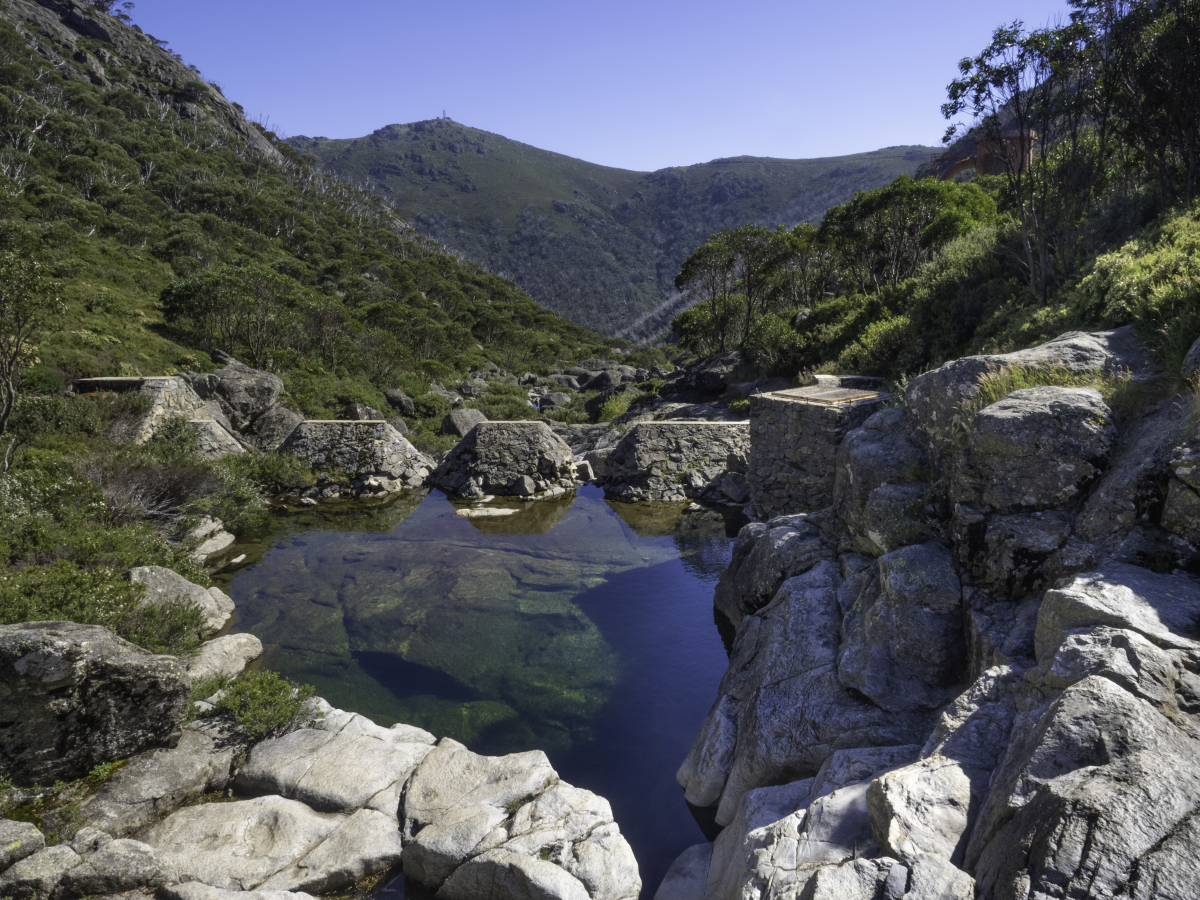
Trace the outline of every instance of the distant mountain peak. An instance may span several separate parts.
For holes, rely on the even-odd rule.
[[[857,190],[882,186],[902,174],[913,174],[936,148],[903,145],[866,153],[812,160],[736,156],[644,173],[609,167],[544,150],[443,117],[414,122],[389,124],[363,137],[346,139],[295,137],[288,142],[327,170],[371,187],[385,196],[422,232],[469,258],[513,280],[541,304],[605,334],[641,338],[661,332],[685,304],[672,283],[682,261],[713,232],[747,222],[790,227],[803,221],[818,222],[828,207],[848,200]]]

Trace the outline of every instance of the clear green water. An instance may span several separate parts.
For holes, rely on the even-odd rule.
[[[335,706],[364,713],[385,726],[399,720],[460,740],[479,753],[498,754],[534,748],[544,749],[565,779],[609,798],[622,830],[634,846],[649,897],[675,854],[704,839],[672,777],[715,695],[727,658],[712,615],[712,587],[728,560],[733,524],[710,512],[687,512],[679,505],[649,507],[611,503],[590,486],[557,501],[498,504],[519,510],[504,518],[467,519],[441,493],[402,497],[378,507],[352,503],[289,510],[257,542],[242,547],[248,561],[219,575],[237,604],[237,629],[255,633],[266,645],[265,665],[313,686]]]

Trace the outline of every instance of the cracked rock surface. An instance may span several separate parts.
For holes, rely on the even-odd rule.
[[[635,900],[642,886],[633,852],[615,824],[607,800],[561,781],[541,750],[495,758],[476,755],[449,738],[443,738],[412,772],[401,798],[400,809],[404,838],[404,874],[452,900],[504,900],[521,897],[559,897],[574,900]]]

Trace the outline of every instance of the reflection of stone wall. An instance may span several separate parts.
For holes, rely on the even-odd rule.
[[[866,390],[818,385],[814,387],[757,395],[750,398],[750,441],[748,475],[750,498],[760,518],[767,519],[780,515],[814,511],[832,504],[837,449],[847,432],[860,426],[870,415],[879,410],[886,395]]]
[[[678,420],[674,421],[640,423],[633,427],[606,459],[602,483],[611,496],[627,501],[682,501],[692,498],[715,502],[743,504],[748,497],[745,476],[750,439],[747,423],[720,423]]]
[[[279,452],[292,454],[315,469],[336,469],[368,482],[370,488],[388,492],[421,486],[434,468],[433,462],[422,454],[390,425],[381,421],[310,421],[301,422],[279,448]]]
[[[205,401],[194,391],[188,381],[180,376],[149,376],[82,379],[73,384],[76,394],[107,392],[120,393],[136,391],[150,397],[152,404],[145,416],[133,428],[129,438],[133,443],[143,444],[149,441],[160,427],[172,417],[180,416],[198,427],[197,451],[207,459],[215,459],[244,452],[243,447],[225,426],[214,420]]]

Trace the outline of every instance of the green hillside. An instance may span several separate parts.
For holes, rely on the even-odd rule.
[[[683,307],[672,282],[683,260],[712,232],[749,222],[771,226],[818,221],[828,207],[848,201],[856,191],[883,186],[901,174],[912,174],[937,148],[906,146],[847,156],[808,160],[738,157],[645,173],[601,166],[540,149],[445,119],[389,126],[359,139],[291,138],[289,145],[316,160],[322,169],[381,193],[426,236],[513,280],[536,301],[588,327],[634,339],[660,333]]]
[[[420,402],[432,378],[452,378],[491,359],[509,370],[539,369],[604,351],[604,339],[537,305],[509,282],[457,257],[416,231],[378,196],[319,173],[271,134],[244,119],[241,109],[151,35],[77,0],[13,0],[0,8],[0,260],[10,277],[31,275],[21,267],[34,263],[41,292],[58,294],[63,305],[50,319],[29,379],[32,387],[53,390],[80,376],[156,374],[211,367],[207,352],[222,349],[283,377],[291,404],[310,417],[336,417],[352,401],[383,407],[383,391],[400,385]]]

